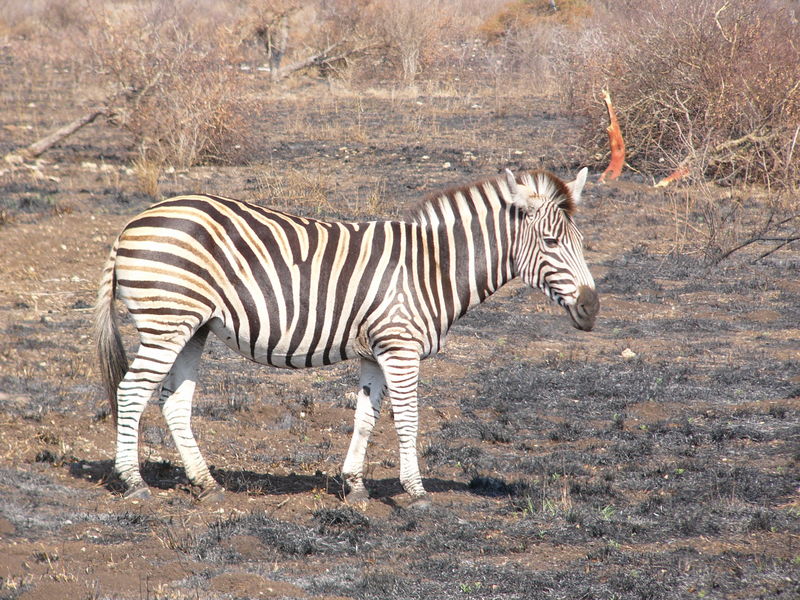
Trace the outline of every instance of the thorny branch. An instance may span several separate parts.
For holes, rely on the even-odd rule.
[[[714,263],[718,264],[736,252],[755,243],[766,242],[781,242],[777,246],[763,253],[757,258],[753,260],[754,263],[790,244],[800,240],[800,214],[794,214],[776,223],[773,223],[774,211],[758,231],[742,242],[729,249],[715,259]],[[785,236],[778,236],[768,235],[768,232],[779,230],[793,221],[798,221],[798,229]]]

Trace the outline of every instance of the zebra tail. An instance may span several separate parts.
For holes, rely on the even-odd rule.
[[[117,388],[128,369],[128,362],[119,329],[114,303],[116,281],[115,272],[115,264],[118,242],[114,243],[102,273],[96,306],[94,312],[94,331],[101,374],[106,393],[109,398],[114,425],[118,417],[117,401]]]

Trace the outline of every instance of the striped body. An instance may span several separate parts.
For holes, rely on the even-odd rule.
[[[96,318],[101,362],[117,420],[117,469],[133,496],[147,492],[138,471],[138,420],[148,398],[160,383],[164,413],[191,480],[207,492],[218,490],[198,450],[189,423],[197,366],[206,337],[211,331],[238,353],[257,362],[283,368],[307,368],[359,357],[362,365],[354,432],[343,471],[352,491],[348,499],[366,499],[361,471],[367,442],[385,394],[391,399],[401,448],[401,481],[412,497],[424,496],[416,458],[418,361],[438,352],[451,325],[471,307],[476,305],[518,274],[565,307],[577,326],[591,329],[597,309],[594,284],[583,260],[580,237],[569,213],[583,185],[566,184],[546,173],[488,180],[436,196],[419,205],[413,221],[344,223],[307,219],[229,199],[206,195],[175,197],[155,205],[130,221],[114,244],[101,284]],[[126,304],[140,335],[140,350],[128,369],[111,308],[114,294]],[[545,246],[555,238],[563,245],[558,252]],[[591,302],[580,302],[581,292],[591,289]]]

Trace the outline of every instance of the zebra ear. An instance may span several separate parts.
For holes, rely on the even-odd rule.
[[[505,170],[506,181],[510,192],[512,196],[516,196],[519,192],[518,185],[516,181],[516,178],[512,172],[507,168]]]
[[[575,180],[566,184],[572,194],[572,198],[575,204],[579,204],[581,200],[581,194],[587,179],[588,169],[585,167],[580,170]]]

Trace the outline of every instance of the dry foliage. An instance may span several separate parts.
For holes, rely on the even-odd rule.
[[[583,30],[568,59],[569,69],[574,75],[568,91],[576,109],[590,116],[592,123],[601,123],[603,107],[598,98],[598,91],[606,86],[614,96],[628,147],[630,164],[651,176],[664,175],[688,158],[696,175],[721,183],[733,183],[737,181],[792,184],[800,173],[800,124],[800,26],[790,10],[790,2],[752,2],[747,0],[651,0],[644,2],[616,2],[593,27]],[[606,148],[605,137],[599,127],[590,132],[595,148]]]
[[[526,31],[564,26],[576,27],[582,24],[586,18],[592,15],[594,11],[587,0],[561,0],[555,3],[548,0],[514,0],[505,3],[496,11],[480,26],[479,31],[487,40],[494,41]]]
[[[413,84],[422,65],[438,46],[441,40],[440,34],[445,30],[448,24],[453,3],[445,0],[409,0],[405,2],[397,2],[393,0],[378,0],[375,4],[375,24],[386,43],[390,57],[399,62],[403,82],[408,85]]]
[[[97,12],[87,32],[88,47],[98,73],[108,88],[117,94],[117,101],[113,103],[114,121],[132,134],[142,159],[152,163],[170,164],[181,169],[207,159],[231,158],[231,152],[242,146],[246,136],[247,99],[241,96],[235,80],[237,73],[232,67],[226,38],[219,33],[214,23],[193,18],[182,6],[164,2],[148,2],[137,6],[138,10]]]

